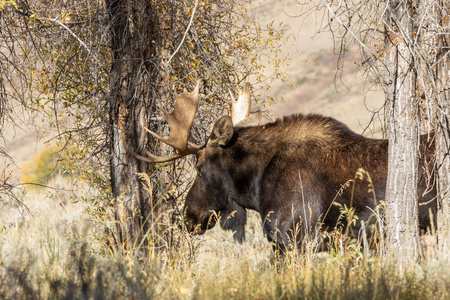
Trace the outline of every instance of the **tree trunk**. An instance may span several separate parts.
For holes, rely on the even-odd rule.
[[[449,132],[450,124],[450,106],[448,94],[448,86],[447,89],[442,91],[446,95],[442,99],[441,105],[442,112],[439,119],[440,127],[438,128],[437,135],[436,152],[437,150],[436,160],[438,168],[437,184],[438,192],[438,196],[437,200],[438,206],[437,220],[438,232],[438,243],[439,247],[443,252],[447,252],[450,245],[450,153],[450,136]],[[449,78],[447,78],[447,86],[448,82]]]
[[[118,228],[118,242],[130,249],[144,237],[151,221],[152,204],[150,194],[143,187],[138,175],[140,173],[148,173],[149,165],[131,156],[128,149],[138,152],[147,145],[147,137],[140,124],[144,120],[148,120],[150,106],[147,102],[151,70],[149,62],[152,55],[155,51],[152,41],[155,37],[153,22],[157,19],[152,17],[152,6],[149,1],[135,2],[124,0],[105,0],[109,13],[111,24],[110,28],[112,60],[110,75],[109,113],[110,120],[111,182],[112,193],[115,199],[117,228]]]
[[[418,262],[420,258],[419,251],[418,204],[418,164],[419,146],[418,103],[416,99],[416,77],[413,68],[413,55],[408,47],[409,43],[408,38],[414,36],[412,17],[413,10],[411,1],[390,1],[387,13],[386,41],[387,53],[387,104],[389,147],[388,174],[386,192],[386,200],[387,236],[385,250],[387,257],[398,261],[401,267],[409,261]]]
[[[450,245],[450,147],[450,77],[449,79],[450,71],[448,52],[450,45],[450,37],[442,31],[445,28],[449,28],[448,14],[444,13],[450,11],[450,5],[448,0],[438,0],[439,5],[434,6],[434,14],[438,24],[435,37],[434,44],[437,50],[435,58],[435,68],[434,73],[436,80],[436,100],[439,108],[437,117],[438,121],[436,149],[437,180],[438,196],[438,213],[437,217],[438,227],[438,242],[441,250],[447,252]]]

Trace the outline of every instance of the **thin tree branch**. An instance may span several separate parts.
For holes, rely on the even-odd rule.
[[[49,21],[57,24],[62,27],[70,33],[83,47],[94,59],[98,64],[99,62],[98,58],[94,55],[93,54],[90,49],[75,33],[62,22],[56,18],[53,19],[42,17],[38,18],[35,18],[40,21],[44,20],[45,21]]]
[[[193,11],[191,15],[190,21],[183,36],[182,40],[179,45],[175,51],[171,56],[168,61],[167,64],[170,64],[170,62],[172,59],[180,49],[184,42],[188,32],[189,31],[192,24],[196,9],[197,9],[198,1],[199,0],[196,0],[195,5]]]
[[[374,55],[376,55],[376,53],[374,52],[369,48],[355,35],[353,31],[344,24],[331,8],[327,2],[328,1],[324,0],[323,1],[326,7],[331,13],[336,20],[345,28],[347,32],[349,32],[362,47]]]

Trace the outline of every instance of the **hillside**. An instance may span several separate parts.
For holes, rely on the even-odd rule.
[[[274,20],[275,24],[283,24],[289,28],[289,33],[294,37],[294,43],[284,48],[292,60],[288,72],[290,73],[289,80],[297,86],[292,87],[287,82],[274,84],[268,94],[276,100],[273,105],[268,108],[271,115],[277,117],[295,112],[308,113],[318,113],[331,116],[345,123],[352,129],[361,134],[372,118],[372,112],[381,108],[384,102],[384,94],[373,87],[369,79],[362,74],[363,70],[357,67],[361,60],[358,48],[355,44],[345,55],[343,67],[338,70],[338,56],[333,46],[333,38],[330,32],[325,31],[318,34],[318,30],[323,27],[322,13],[305,14],[307,7],[300,6],[292,2],[276,1],[264,1],[258,11],[258,16],[267,22]],[[370,136],[375,131],[379,130],[380,124],[375,123],[373,127],[365,134]]]

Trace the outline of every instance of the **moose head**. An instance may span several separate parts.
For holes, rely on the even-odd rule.
[[[223,155],[222,151],[233,137],[234,128],[247,126],[258,125],[261,119],[261,111],[250,114],[251,101],[249,84],[246,84],[243,90],[239,90],[239,95],[237,101],[230,92],[232,105],[231,116],[224,116],[217,120],[206,144],[202,146],[194,144],[188,141],[189,135],[199,104],[199,81],[192,93],[185,90],[180,94],[176,94],[175,101],[175,107],[171,113],[159,107],[166,117],[170,128],[170,137],[163,137],[145,127],[143,128],[152,136],[177,150],[177,154],[166,157],[158,156],[148,153],[144,156],[131,152],[137,158],[149,163],[159,163],[172,161],[188,155],[193,154],[197,156],[197,176],[191,189],[187,195],[184,210],[184,219],[189,232],[202,235],[208,228],[212,228],[217,221],[212,216],[220,215],[222,228],[236,232],[234,238],[242,243],[244,236],[244,226],[246,222],[246,210],[228,198],[224,178],[220,172],[220,166],[214,165],[219,161],[214,161],[214,156]]]

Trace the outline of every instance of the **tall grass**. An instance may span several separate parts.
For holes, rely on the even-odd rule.
[[[250,213],[246,233],[247,241],[241,245],[233,242],[231,233],[215,228],[209,231],[203,236],[191,238],[179,230],[181,242],[168,252],[149,252],[145,254],[123,250],[120,246],[108,247],[102,242],[101,228],[83,212],[86,207],[84,203],[71,201],[67,192],[49,195],[47,191],[17,191],[19,198],[27,206],[18,205],[15,199],[2,198],[0,205],[0,299],[85,299],[145,299],[152,298],[175,299],[404,299],[450,299],[450,273],[449,254],[437,252],[433,244],[427,245],[422,265],[413,265],[401,272],[395,265],[371,256],[354,245],[348,244],[343,251],[315,252],[314,247],[306,248],[305,253],[288,252],[283,262],[274,260],[270,245],[264,238],[258,214]]]

